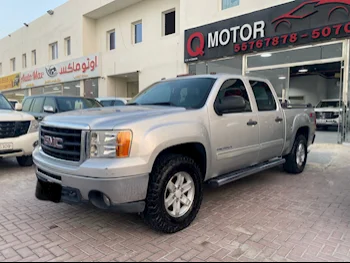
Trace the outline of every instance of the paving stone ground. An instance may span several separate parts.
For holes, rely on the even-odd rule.
[[[226,261],[230,262],[273,261],[331,261],[350,261],[350,148],[341,146],[315,145],[310,156],[310,161],[304,174],[297,176],[286,175],[280,168],[255,175],[219,189],[206,189],[204,202],[198,218],[190,228],[174,235],[166,235],[155,233],[143,224],[137,215],[122,215],[100,211],[89,206],[74,206],[41,202],[34,198],[35,180],[33,168],[19,168],[13,160],[0,160],[0,261],[69,261]]]

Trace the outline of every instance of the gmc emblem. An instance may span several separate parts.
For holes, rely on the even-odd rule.
[[[44,136],[44,143],[47,147],[48,146],[59,149],[63,149],[63,140],[64,139],[50,136]]]

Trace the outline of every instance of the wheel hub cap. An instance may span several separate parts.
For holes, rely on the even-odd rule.
[[[297,160],[297,162],[298,166],[302,166],[304,164],[306,157],[306,153],[305,146],[302,144],[301,143],[298,147],[296,156]]]
[[[181,172],[174,175],[169,181],[165,190],[164,201],[165,206],[166,210],[171,217],[177,218],[181,217],[188,213],[192,207],[194,201],[195,195],[195,186],[191,176],[185,172]]]

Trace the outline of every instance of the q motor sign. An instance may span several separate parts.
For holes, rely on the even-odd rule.
[[[350,37],[350,0],[297,0],[292,2],[252,13],[203,26],[191,29],[185,31],[185,62],[188,63],[195,61],[215,59],[247,53],[267,51],[268,50],[305,44],[333,39]]]
[[[26,88],[42,86],[53,84],[68,82],[91,78],[95,78],[100,76],[100,71],[99,54],[96,54],[84,57],[60,63],[55,65],[53,64],[46,67],[40,68],[22,73],[20,78],[21,88]]]

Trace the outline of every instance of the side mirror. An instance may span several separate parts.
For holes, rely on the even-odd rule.
[[[44,106],[44,112],[47,113],[55,113],[55,111],[53,107],[51,106]]]
[[[221,100],[221,101],[216,103],[215,105],[216,111],[219,115],[221,115],[229,113],[241,112],[245,110],[246,106],[246,102],[243,97],[239,96],[229,96],[231,97],[226,97]]]
[[[23,109],[23,107],[21,103],[16,103],[15,106],[15,111],[22,111]]]

